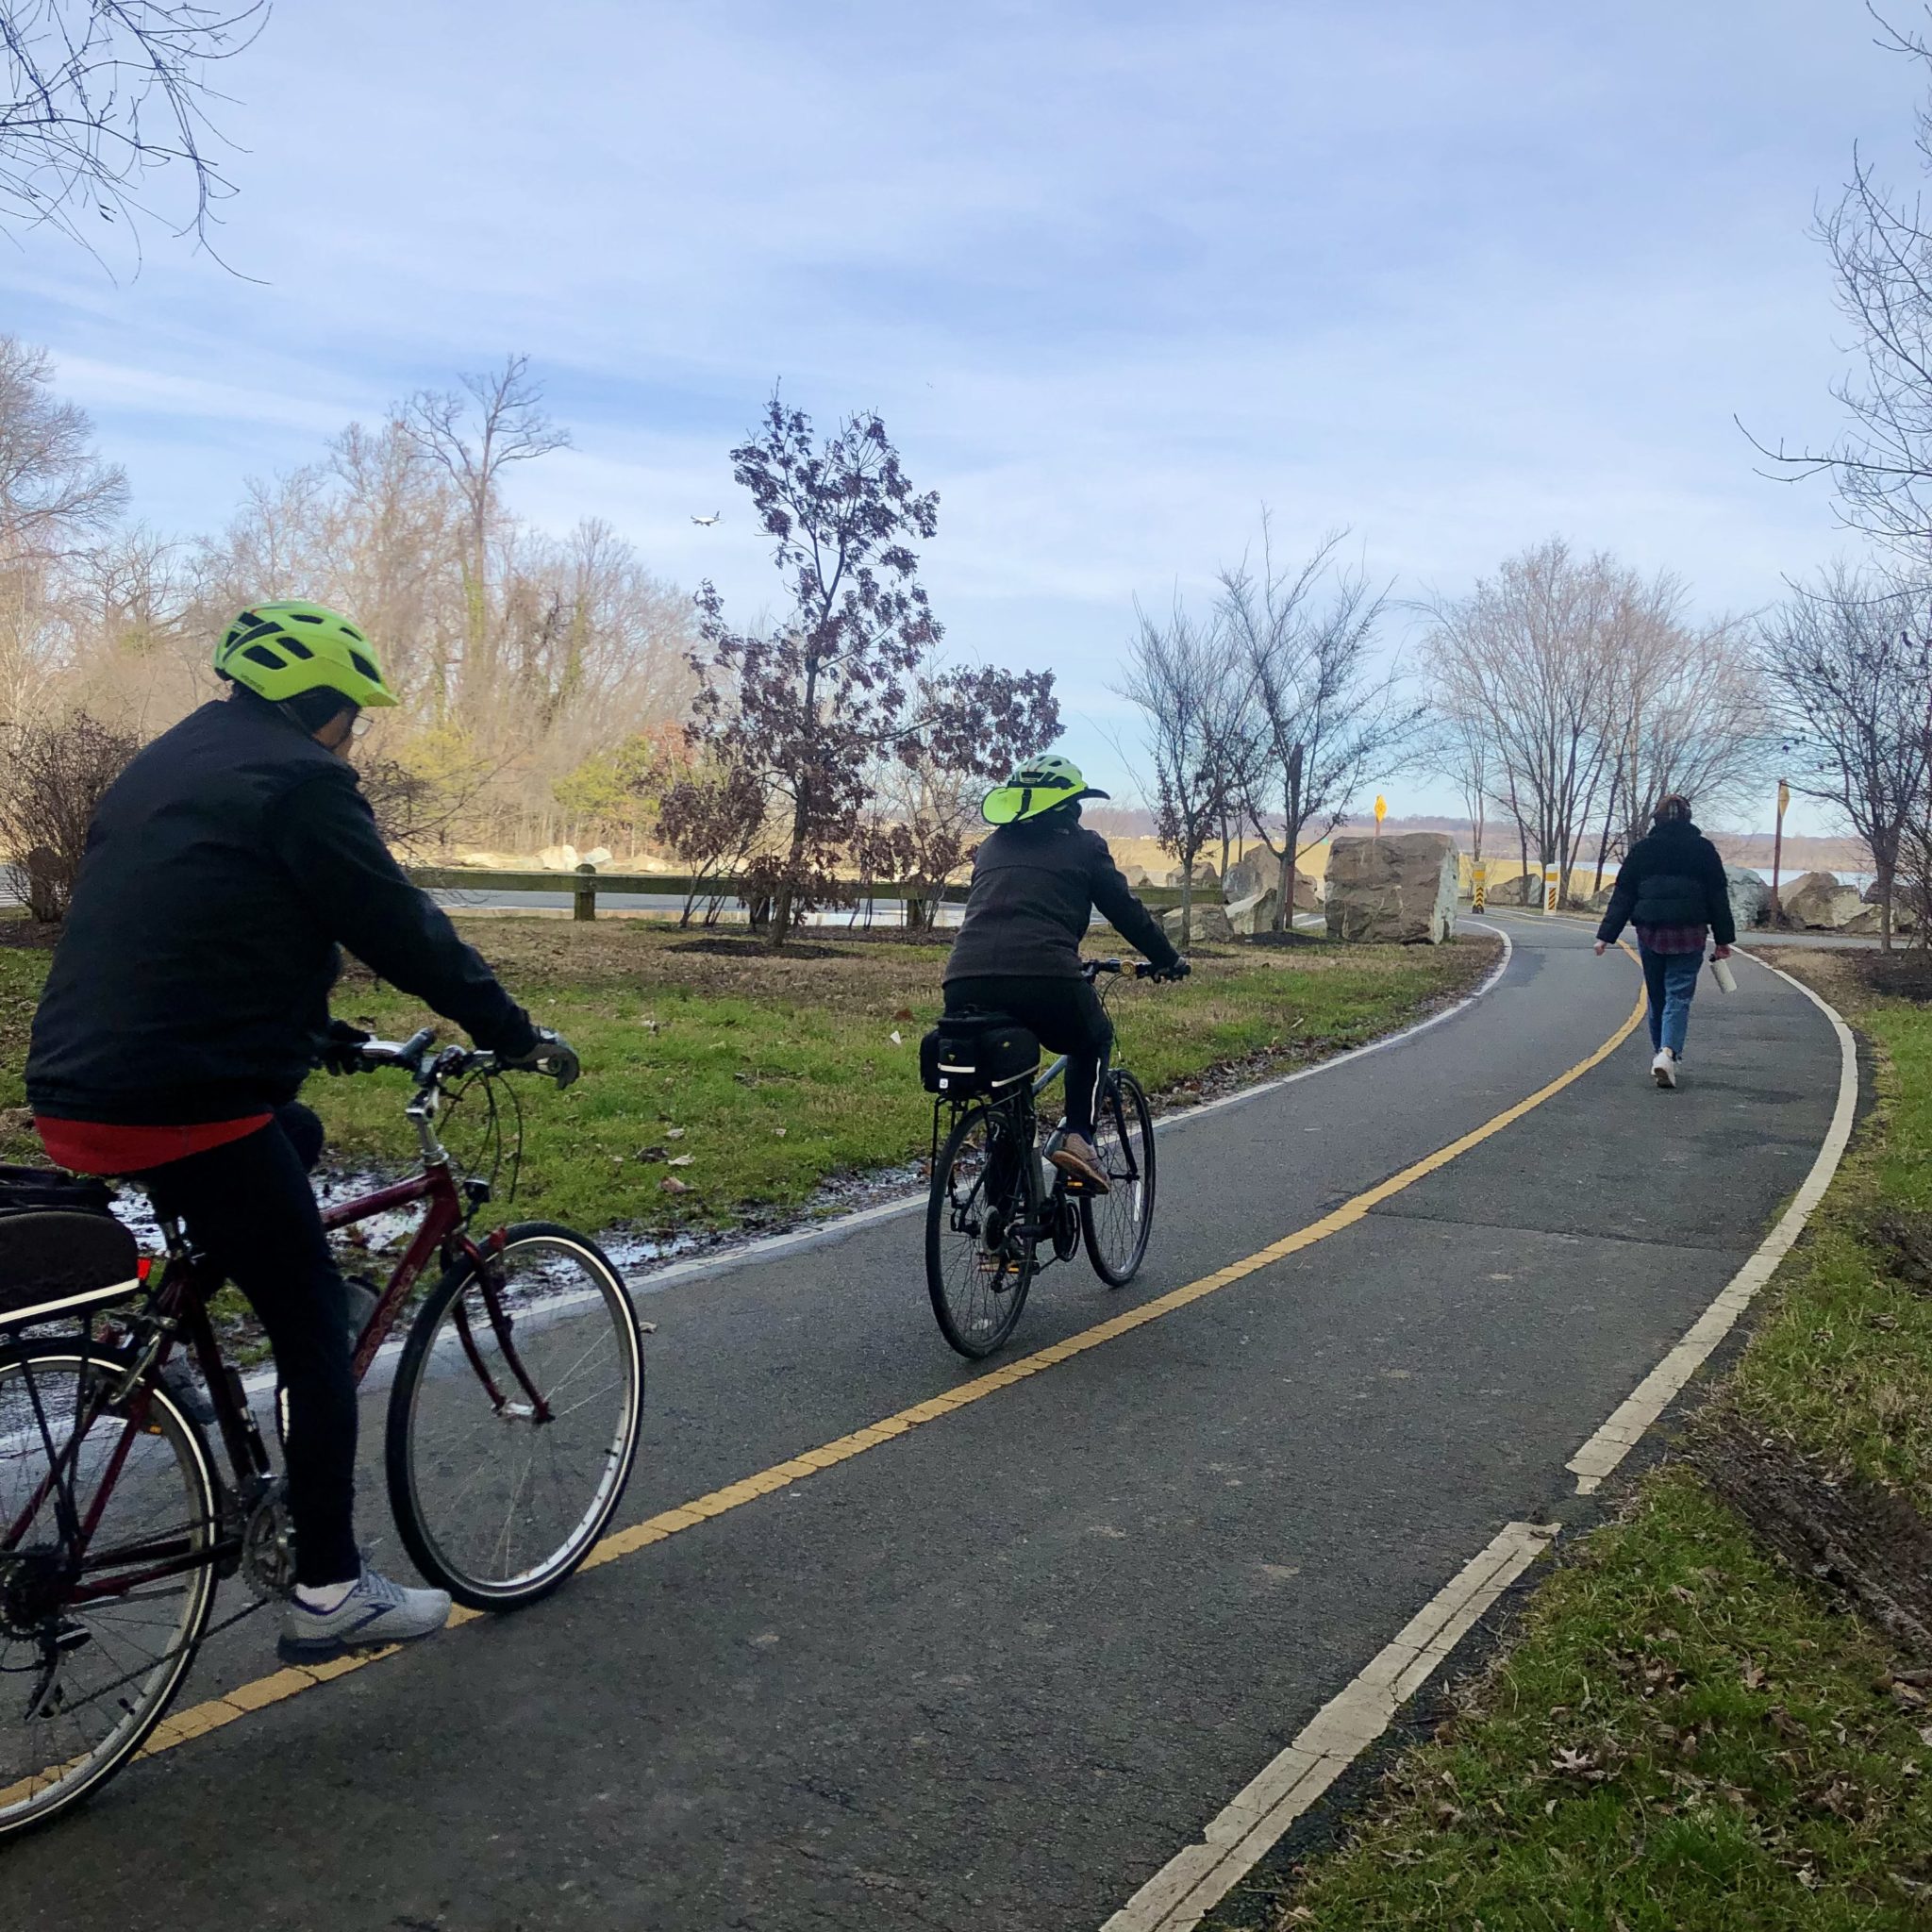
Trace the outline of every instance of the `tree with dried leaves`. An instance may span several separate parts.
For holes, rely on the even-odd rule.
[[[769,634],[740,632],[727,622],[721,594],[708,579],[696,595],[703,649],[691,660],[700,680],[693,737],[723,766],[753,776],[775,823],[774,849],[755,870],[753,891],[770,897],[770,937],[782,944],[801,913],[841,894],[836,868],[847,854],[866,794],[868,770],[920,725],[909,681],[941,638],[908,539],[929,539],[937,527],[938,495],[914,492],[878,415],[860,411],[820,442],[806,413],[787,407],[775,390],[756,433],[731,452],[734,480],[748,491],[791,594],[791,609]]]
[[[1932,778],[1932,648],[1924,631],[1926,591],[1840,564],[1795,591],[1761,626],[1759,655],[1774,703],[1787,730],[1791,787],[1835,808],[1867,845],[1873,857],[1881,910],[1881,947],[1890,949],[1892,905],[1903,841],[1909,827],[1927,819],[1927,790]]]
[[[0,0],[0,225],[54,227],[96,255],[104,224],[137,237],[151,187],[179,180],[187,189],[185,211],[168,218],[176,231],[208,245],[217,205],[234,192],[211,156],[221,140],[208,116],[216,99],[208,69],[243,52],[268,21],[268,0],[240,0],[228,9],[158,0]]]

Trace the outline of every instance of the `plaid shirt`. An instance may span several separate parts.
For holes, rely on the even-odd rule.
[[[1703,952],[1709,927],[1701,924],[1693,926],[1661,926],[1637,925],[1635,929],[1642,949],[1660,955],[1678,955]]]

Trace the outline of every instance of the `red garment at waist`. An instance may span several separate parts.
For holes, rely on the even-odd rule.
[[[264,1112],[232,1120],[174,1126],[105,1124],[36,1117],[36,1127],[49,1157],[57,1165],[74,1172],[100,1175],[121,1175],[144,1172],[242,1139],[268,1124],[274,1116]]]

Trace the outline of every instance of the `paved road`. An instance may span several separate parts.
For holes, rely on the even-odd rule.
[[[1575,1507],[1564,1462],[1706,1305],[1807,1169],[1832,1112],[1838,1050],[1825,1020],[1791,989],[1747,962],[1734,999],[1700,999],[1684,1089],[1655,1092],[1641,1035],[1533,1112],[1320,1244],[838,1465],[599,1568],[522,1618],[480,1623],[135,1767],[86,1812],[0,1855],[9,1928],[508,1927],[1095,1928],[1199,1829],[1503,1524]],[[1079,1268],[1043,1276],[1019,1339],[1035,1349],[1243,1257],[1519,1102],[1603,1042],[1630,1011],[1639,974],[1568,924],[1511,918],[1514,961],[1485,1000],[1395,1047],[1164,1129],[1158,1239],[1142,1281],[1112,1296]],[[915,1220],[900,1215],[776,1257],[719,1270],[655,1294],[650,1441],[625,1511],[642,1519],[967,1382],[924,1310]],[[251,1624],[196,1679],[195,1696],[271,1668],[265,1632]]]

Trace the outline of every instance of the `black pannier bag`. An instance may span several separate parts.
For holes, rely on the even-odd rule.
[[[1035,1074],[1041,1051],[1036,1035],[1004,1014],[971,1012],[946,1016],[921,1040],[922,1085],[932,1093],[961,1097],[1000,1091]]]
[[[133,1234],[109,1212],[110,1191],[102,1182],[73,1178],[55,1171],[0,1166],[0,1327],[47,1320],[131,1295],[137,1290],[140,1255]]]

